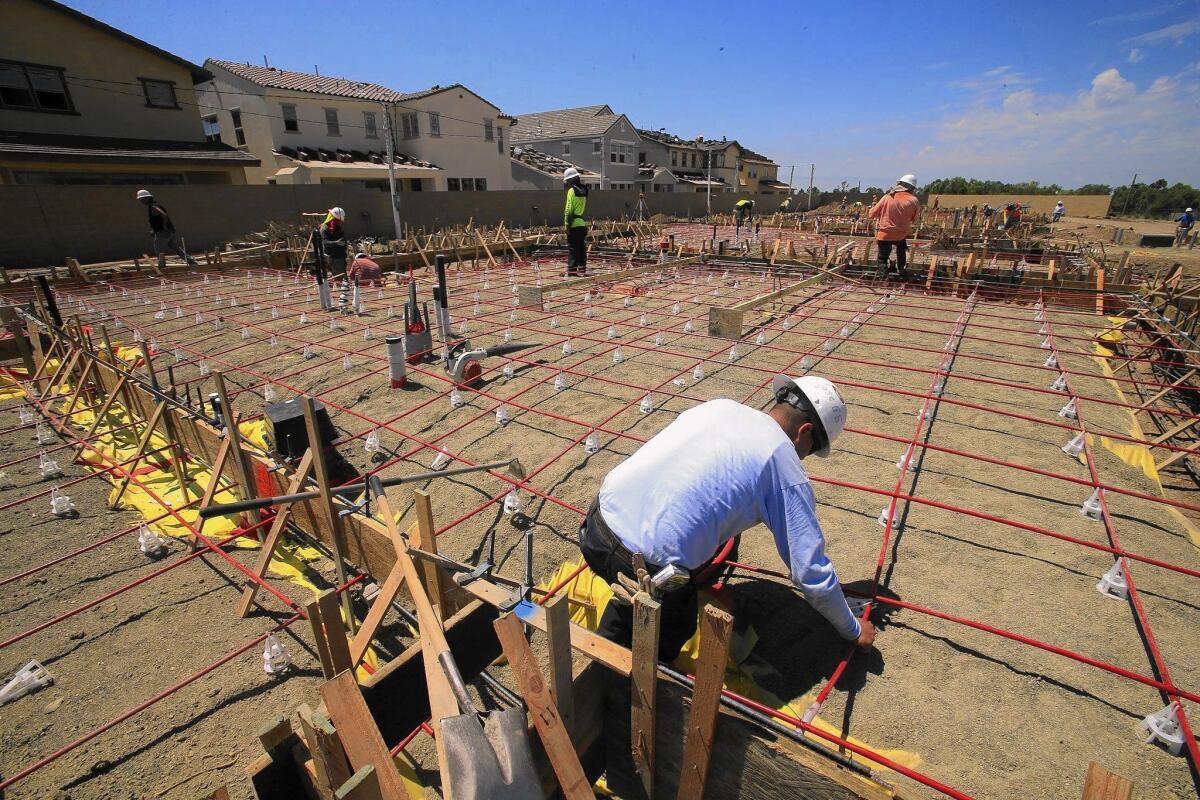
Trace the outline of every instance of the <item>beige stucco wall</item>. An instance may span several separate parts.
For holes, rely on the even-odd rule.
[[[1090,217],[1103,217],[1107,215],[1111,199],[1109,195],[940,195],[930,194],[926,200],[926,205],[932,207],[935,197],[939,199],[939,208],[953,208],[988,205],[994,208],[1018,201],[1023,204],[1029,204],[1031,212],[1050,213],[1059,200],[1063,200],[1068,215]]]
[[[187,68],[30,0],[4,0],[0,14],[0,55],[10,60],[61,68],[66,72],[69,93],[77,114],[51,113],[34,111],[0,110],[0,129],[45,133],[194,141],[204,141]],[[180,109],[168,109],[147,107],[139,78],[173,81]],[[115,82],[96,84],[75,80],[71,76]]]
[[[396,108],[394,123],[399,149],[421,159],[434,163],[444,171],[437,184],[439,190],[445,188],[445,178],[485,178],[489,190],[511,189],[515,186],[509,162],[510,131],[506,120],[500,120],[498,110],[472,93],[461,88],[452,89],[405,103]],[[399,114],[418,112],[419,136],[413,139],[403,140]],[[441,137],[430,135],[429,112],[439,113]],[[485,119],[493,122],[493,140],[485,140],[483,124]]]

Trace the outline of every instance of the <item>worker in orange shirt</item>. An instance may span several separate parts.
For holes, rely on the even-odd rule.
[[[877,221],[876,237],[878,246],[878,260],[880,275],[885,277],[889,271],[889,260],[894,246],[897,256],[897,271],[901,280],[907,280],[907,238],[920,212],[919,201],[915,194],[916,176],[907,173],[869,210],[869,217]]]

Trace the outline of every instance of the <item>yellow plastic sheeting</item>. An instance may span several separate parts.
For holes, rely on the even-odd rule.
[[[0,400],[8,400],[26,396],[25,392],[14,375],[24,376],[26,372],[15,370],[0,371]]]
[[[1146,445],[1124,442],[1115,442],[1106,437],[1100,436],[1101,445],[1129,465],[1141,470],[1158,488],[1161,496],[1166,497],[1166,491],[1162,484],[1151,449]],[[1131,404],[1115,379],[1115,375],[1108,361],[1111,351],[1101,343],[1096,343],[1094,359],[1101,368],[1110,386],[1119,400],[1127,405]],[[1194,547],[1200,548],[1200,529],[1179,510],[1169,506],[1164,506],[1173,518],[1183,527]],[[1126,408],[1130,421],[1129,436],[1143,441],[1147,439],[1134,412]],[[1108,341],[1119,341],[1124,335],[1119,331],[1112,331],[1100,337]],[[1087,464],[1082,452],[1079,457],[1081,463]],[[1116,323],[1120,318],[1110,318]]]
[[[743,663],[759,636],[751,626],[746,626],[742,632],[735,632],[731,646],[731,654],[723,685],[731,691],[776,709],[795,718],[802,718],[805,711],[815,698],[816,692],[811,692],[793,703],[786,703],[765,689],[754,679],[754,668]],[[568,597],[590,605],[571,604],[571,621],[594,632],[612,593],[610,587],[587,568],[561,590],[567,592]],[[685,645],[672,665],[677,671],[694,674],[700,651],[700,627]],[[851,736],[847,741],[871,750],[905,767],[915,768],[922,762],[919,754],[897,749],[881,749]],[[541,585],[543,589],[555,586],[578,568],[581,561],[563,563],[551,578]],[[839,728],[826,722],[818,716],[814,718],[811,724],[821,730],[836,736],[842,736]],[[857,755],[851,756],[877,769],[887,769],[883,765]],[[719,604],[713,596],[702,592],[702,600]]]

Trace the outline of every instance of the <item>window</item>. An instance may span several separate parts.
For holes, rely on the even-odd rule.
[[[564,141],[562,144],[562,153],[565,157],[570,155],[570,141]]]
[[[486,191],[487,187],[486,178],[476,178],[474,181],[476,191]]]
[[[377,129],[376,116],[374,112],[363,112],[364,116],[364,125],[366,138],[376,139],[379,138]]]
[[[671,166],[677,166],[677,155],[678,155],[677,151],[671,150]]]
[[[147,106],[155,108],[179,109],[175,92],[174,83],[170,81],[140,78],[142,84]]]
[[[231,109],[230,111],[236,144],[238,146],[246,146],[246,141],[242,121],[240,109]]]
[[[39,67],[10,62],[0,62],[0,108],[50,112],[74,112],[61,69],[52,67]]]
[[[218,117],[214,115],[202,117],[202,127],[206,142],[215,143],[220,143],[220,129]]]
[[[430,136],[439,137],[441,136],[440,125],[440,114],[435,112],[429,112],[429,124]]]
[[[299,132],[298,120],[296,106],[293,104],[281,104],[282,114],[285,132]]]
[[[462,178],[461,181],[461,191],[474,191],[474,180],[470,178]]]
[[[602,152],[602,140],[596,139],[592,141],[592,155],[600,155]]]
[[[338,117],[337,110],[333,108],[325,108],[324,111],[327,130],[327,135],[332,136],[340,136],[340,127]]]
[[[499,153],[504,154],[506,153],[504,145],[503,136],[503,129],[497,126],[496,134],[497,148]]]
[[[455,178],[447,178],[447,191],[459,191],[460,187],[459,179]]]
[[[411,191],[418,192],[423,191],[422,183],[421,179],[410,179],[410,187]]]
[[[492,141],[494,137],[494,130],[493,121],[490,119],[485,119],[483,123],[484,129],[484,137],[485,141]]]
[[[638,164],[645,164],[647,160],[647,154],[643,151],[639,151],[638,158]]]
[[[628,158],[632,155],[633,149],[632,145],[620,143],[613,143],[610,153],[610,163],[626,163]]]
[[[419,137],[418,116],[416,112],[401,114],[402,135],[404,139],[411,139]]]
[[[697,155],[694,151],[691,154],[691,167],[696,169],[697,163]]]

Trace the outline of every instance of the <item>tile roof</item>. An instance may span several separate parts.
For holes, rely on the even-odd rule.
[[[599,178],[598,174],[592,171],[580,168],[571,162],[529,147],[510,147],[510,156],[515,160],[545,174],[557,177],[561,177],[567,168],[572,167],[579,169],[581,176]]]
[[[295,147],[282,146],[275,149],[274,153],[301,162],[310,162],[334,164],[360,164],[387,165],[386,153],[374,151],[344,150],[340,149],[332,150],[303,146]],[[398,165],[440,169],[434,163],[414,158],[406,154],[397,152],[394,156],[394,163]]]
[[[603,134],[614,124],[621,115],[614,113],[608,105],[595,105],[582,107],[518,115],[516,125],[511,128],[511,141],[520,142],[544,139],[567,138]]]
[[[396,102],[424,94],[407,95],[377,84],[329,76],[324,76],[292,71],[271,67],[256,66],[216,59],[207,59],[205,67],[215,66],[262,87],[306,92],[373,101]],[[427,92],[441,91],[435,87]]]
[[[722,149],[737,142],[725,140],[687,140],[674,134],[663,131],[656,131],[638,128],[638,133],[644,138],[668,145],[679,147],[690,147],[702,149]]]
[[[99,137],[6,131],[0,131],[0,153],[10,157],[61,160],[97,160],[121,162],[168,161],[202,164],[230,164],[234,166],[257,166],[260,161],[250,154],[226,145],[205,142]]]
[[[776,164],[771,159],[764,155],[755,152],[743,146],[741,149],[741,157],[743,161],[747,160],[771,164]]]

